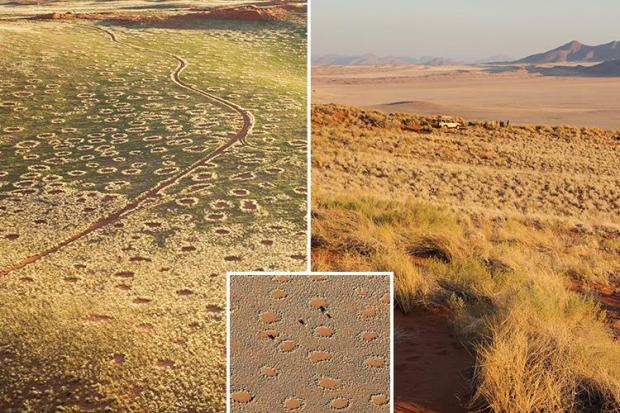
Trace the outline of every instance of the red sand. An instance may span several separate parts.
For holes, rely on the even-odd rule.
[[[467,350],[459,343],[446,316],[436,311],[425,309],[417,309],[405,316],[399,311],[395,311],[395,327],[397,340],[394,344],[395,352],[395,413],[458,413],[467,412],[462,403],[467,401],[469,393],[468,377],[472,375],[474,360]]]
[[[612,285],[605,285],[593,283],[585,283],[577,281],[571,281],[570,286],[571,290],[587,295],[593,296],[600,305],[601,309],[605,311],[606,315],[606,321],[617,339],[620,339],[620,287]]]

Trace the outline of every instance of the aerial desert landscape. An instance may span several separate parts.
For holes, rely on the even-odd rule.
[[[293,274],[263,275],[230,274],[230,412],[304,411],[313,412],[341,411],[346,412],[390,412],[390,339],[391,312],[390,277],[385,274],[349,275],[316,273],[312,275]]]
[[[620,128],[620,101],[616,98],[620,93],[620,41],[598,46],[589,46],[573,41],[553,50],[510,62],[471,64],[439,59],[413,64],[404,58],[386,58],[370,55],[353,57],[331,56],[316,59],[312,72],[313,103],[336,103],[360,107],[425,115],[444,114],[463,117],[472,120],[503,120],[519,124],[565,125],[610,128]]]
[[[222,2],[176,3],[168,10],[165,2],[122,2],[122,8],[109,2],[17,2],[0,7],[0,71],[0,276],[0,411],[181,411],[220,412],[226,404],[225,291],[227,270],[300,270],[306,267],[306,4],[285,2],[220,6]]]
[[[520,126],[455,118],[382,112],[332,104],[312,106],[312,268],[321,271],[395,271],[395,412],[449,412],[485,411],[502,412],[617,412],[620,405],[620,222],[619,130],[545,125]]]

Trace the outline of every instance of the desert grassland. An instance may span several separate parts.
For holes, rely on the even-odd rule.
[[[620,131],[585,128],[534,126],[516,126],[508,128],[497,128],[490,124],[474,122],[464,130],[439,132],[427,134],[408,129],[412,127],[428,127],[433,121],[429,118],[400,114],[385,115],[380,112],[349,110],[344,107],[327,105],[315,107],[316,141],[322,145],[313,158],[314,165],[322,172],[317,174],[318,186],[326,189],[342,187],[345,183],[350,189],[362,189],[394,196],[412,196],[417,199],[491,215],[506,215],[545,219],[568,219],[590,228],[597,226],[617,228],[620,223],[620,178],[617,173],[620,157],[617,150]],[[329,127],[321,128],[321,122],[330,122]]]
[[[225,272],[232,270],[302,270],[305,262],[305,84],[305,29],[300,22],[191,21],[185,26],[162,28],[143,23],[123,26],[99,23],[117,35],[120,45],[88,22],[2,22],[1,68],[5,75],[0,84],[0,270],[57,244],[117,210],[153,186],[213,152],[243,127],[240,114],[171,83],[170,74],[178,64],[166,51],[189,61],[180,78],[200,89],[231,101],[254,114],[255,124],[247,145],[236,144],[133,211],[34,263],[2,276],[0,291],[0,411],[223,411],[225,400]]]
[[[411,131],[411,126],[431,123],[428,118],[402,114],[386,114],[333,105],[313,106],[313,219],[312,224],[313,270],[395,271],[396,302],[404,313],[418,306],[448,308],[451,320],[463,343],[474,351],[476,362],[469,408],[502,412],[617,411],[620,400],[620,348],[610,329],[610,321],[594,296],[571,291],[574,282],[597,285],[619,286],[620,238],[617,228],[618,176],[617,132],[591,129],[516,127],[497,129],[474,124],[462,131]]]
[[[347,411],[389,413],[390,349],[390,279],[385,275],[343,275],[337,276],[282,274],[276,276],[268,274],[254,276],[230,276],[230,359],[231,413],[306,411],[311,412]]]

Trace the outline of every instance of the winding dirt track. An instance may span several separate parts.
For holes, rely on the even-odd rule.
[[[85,26],[101,31],[108,35],[113,42],[151,53],[162,54],[174,58],[178,63],[177,67],[169,74],[173,83],[182,88],[205,97],[230,110],[237,112],[243,120],[243,126],[240,130],[229,137],[228,141],[204,157],[193,163],[135,198],[123,207],[99,219],[80,232],[65,239],[52,247],[24,259],[9,267],[0,270],[0,276],[9,274],[20,269],[60,250],[70,244],[100,229],[113,223],[146,205],[160,198],[164,190],[178,183],[178,181],[190,175],[198,168],[222,154],[236,143],[247,144],[247,137],[251,132],[256,121],[252,113],[238,105],[225,99],[202,90],[184,82],[180,77],[181,72],[188,66],[187,61],[178,55],[163,51],[158,51],[119,41],[115,33],[107,29],[94,26]]]

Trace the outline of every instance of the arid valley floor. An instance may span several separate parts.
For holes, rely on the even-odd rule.
[[[222,411],[225,401],[225,271],[230,270],[292,270],[305,268],[306,212],[306,53],[305,5],[286,9],[244,9],[161,12],[139,8],[129,12],[52,14],[36,19],[2,17],[0,27],[0,203],[0,411],[120,411]]]
[[[620,77],[611,78],[545,76],[527,71],[525,66],[508,68],[489,65],[469,66],[429,66],[407,65],[375,66],[363,65],[359,66],[313,66],[313,103],[332,103],[425,115],[445,114],[464,117],[470,120],[507,120],[517,124],[562,125],[620,128]]]

